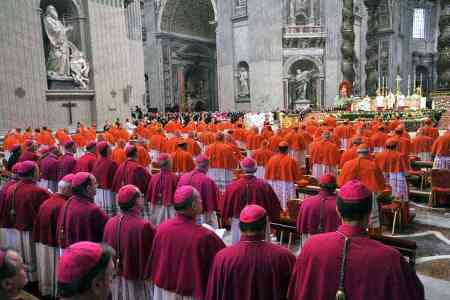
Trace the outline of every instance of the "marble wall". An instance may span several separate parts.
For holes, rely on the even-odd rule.
[[[142,98],[145,92],[143,64],[143,54],[142,43],[138,40],[132,40],[128,39],[128,23],[126,17],[126,12],[123,8],[96,2],[98,1],[90,1],[88,7],[93,69],[95,90],[95,104],[96,116],[95,120],[99,125],[103,124],[106,120],[113,120],[117,118],[123,119],[130,116],[130,107],[138,104],[142,106]],[[140,14],[136,17],[140,18]]]
[[[0,134],[9,128],[30,126],[35,127],[46,125],[54,128],[68,126],[68,109],[61,106],[69,100],[77,104],[73,109],[73,127],[78,120],[87,123],[94,121],[100,125],[106,120],[121,119],[130,116],[130,106],[142,105],[145,91],[144,82],[144,61],[141,32],[142,25],[139,2],[132,3],[125,11],[122,0],[107,1],[93,0],[63,0],[74,4],[79,10],[78,15],[83,23],[81,35],[82,50],[86,52],[88,59],[91,64],[91,82],[89,91],[85,92],[77,90],[61,92],[48,91],[46,72],[40,4],[40,0],[0,0]]]
[[[39,0],[0,0],[0,134],[9,128],[41,125],[46,122],[48,114],[45,92],[47,88],[45,63],[39,6]]]

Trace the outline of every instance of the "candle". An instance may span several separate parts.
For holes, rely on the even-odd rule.
[[[408,80],[407,91],[409,97],[410,95],[410,81],[411,77],[410,79],[410,74],[408,74]]]

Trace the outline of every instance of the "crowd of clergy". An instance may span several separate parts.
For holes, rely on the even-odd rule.
[[[331,115],[322,121],[312,119],[294,124],[289,128],[274,128],[266,122],[262,128],[246,128],[240,120],[215,122],[193,121],[184,124],[174,119],[163,125],[157,122],[137,122],[135,128],[128,130],[117,124],[100,133],[94,128],[80,126],[73,135],[63,128],[53,132],[45,127],[34,131],[11,130],[4,138],[4,167],[11,175],[0,191],[0,299],[35,299],[23,291],[24,285],[37,284],[41,297],[67,299],[120,299],[192,300],[363,299],[424,299],[424,289],[414,270],[396,250],[369,238],[368,232],[381,233],[379,198],[386,194],[408,204],[408,177],[411,158],[434,162],[434,167],[450,169],[450,128],[441,135],[428,118],[412,139],[399,118],[385,122],[380,120],[337,123]],[[289,201],[296,197],[296,186],[311,183],[312,178],[320,187],[320,193],[302,200],[297,220],[297,231],[302,236],[300,253],[297,257],[287,248],[271,243],[273,232],[269,223],[287,211]],[[230,228],[231,245],[226,246],[218,228]],[[410,209],[405,205],[405,216]]]

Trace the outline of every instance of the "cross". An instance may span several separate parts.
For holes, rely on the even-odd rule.
[[[69,116],[69,125],[72,125],[73,122],[72,117],[72,108],[77,106],[77,104],[75,103],[73,103],[70,101],[67,103],[62,104],[62,107],[67,108],[68,108]]]

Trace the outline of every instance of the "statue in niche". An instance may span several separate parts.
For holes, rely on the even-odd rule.
[[[50,43],[50,50],[47,63],[47,74],[50,79],[55,79],[66,78],[70,76],[70,52],[68,40],[66,33],[74,28],[70,26],[66,26],[60,21],[55,6],[49,5],[46,9],[43,22],[46,34]]]
[[[308,88],[309,88],[311,84],[312,72],[311,70],[307,70],[303,71],[301,69],[297,69],[296,71],[295,80],[296,85],[295,90],[295,95],[294,100],[297,101],[301,101],[308,100],[307,97]]]
[[[239,96],[242,97],[249,96],[250,92],[249,87],[249,76],[248,71],[245,67],[241,67],[239,71]]]
[[[46,9],[43,21],[44,29],[50,44],[47,65],[47,77],[51,80],[57,80],[72,81],[77,86],[83,89],[88,88],[89,82],[89,75],[90,67],[87,61],[85,54],[78,49],[73,43],[68,40],[67,36],[67,32],[73,30],[73,26],[66,26],[60,21],[55,6],[49,5]]]

